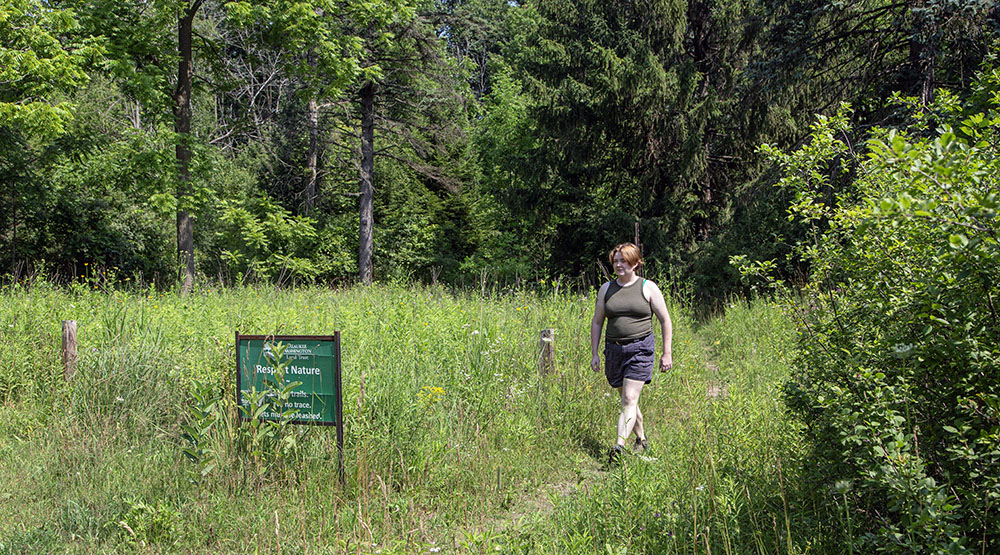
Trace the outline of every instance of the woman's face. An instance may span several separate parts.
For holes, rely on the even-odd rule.
[[[612,260],[615,273],[620,276],[634,272],[636,266],[628,264],[620,252],[616,252],[614,255]]]

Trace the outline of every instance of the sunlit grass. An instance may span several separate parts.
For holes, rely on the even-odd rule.
[[[594,297],[545,289],[477,294],[438,288],[387,286],[344,289],[204,289],[186,297],[150,290],[61,289],[40,282],[29,289],[7,286],[0,294],[0,499],[19,510],[0,515],[0,550],[33,551],[149,549],[175,551],[408,553],[485,551],[575,553],[697,551],[741,552],[759,545],[762,552],[801,550],[815,541],[814,510],[803,512],[786,481],[794,480],[798,436],[781,411],[779,388],[792,331],[778,310],[763,303],[732,307],[723,320],[698,328],[681,305],[673,305],[675,370],[655,378],[641,400],[656,460],[629,459],[624,469],[602,471],[606,449],[613,441],[618,402],[600,374],[590,372],[589,323]],[[195,391],[226,399],[233,397],[235,334],[327,334],[340,329],[343,341],[346,484],[340,486],[332,429],[301,429],[303,448],[278,472],[252,474],[245,455],[227,443],[234,433],[229,418],[207,437],[223,463],[204,474],[182,455],[181,431]],[[59,355],[61,319],[78,321],[80,360],[73,384],[64,383]],[[539,375],[539,331],[555,327],[556,373]]]

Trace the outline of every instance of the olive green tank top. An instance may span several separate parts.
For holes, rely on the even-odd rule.
[[[604,299],[605,314],[608,320],[605,339],[613,341],[625,341],[639,339],[652,333],[652,311],[650,302],[645,299],[642,292],[645,280],[641,278],[624,287],[618,284],[617,280],[611,280]]]

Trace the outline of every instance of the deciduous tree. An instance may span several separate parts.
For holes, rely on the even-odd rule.
[[[19,215],[34,187],[30,178],[43,148],[65,133],[73,118],[73,107],[67,95],[90,79],[85,70],[88,63],[101,54],[103,47],[101,40],[76,35],[79,24],[72,10],[54,8],[41,0],[10,0],[0,6],[0,181],[3,185],[0,195],[0,229],[10,250],[0,256],[9,257],[12,273],[17,274]]]

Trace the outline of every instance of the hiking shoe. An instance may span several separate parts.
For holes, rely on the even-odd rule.
[[[642,439],[636,438],[635,442],[632,449],[636,453],[643,453],[649,451],[650,448],[648,440],[644,438]]]
[[[624,447],[616,444],[609,452],[608,465],[613,466],[620,464],[625,453]]]

